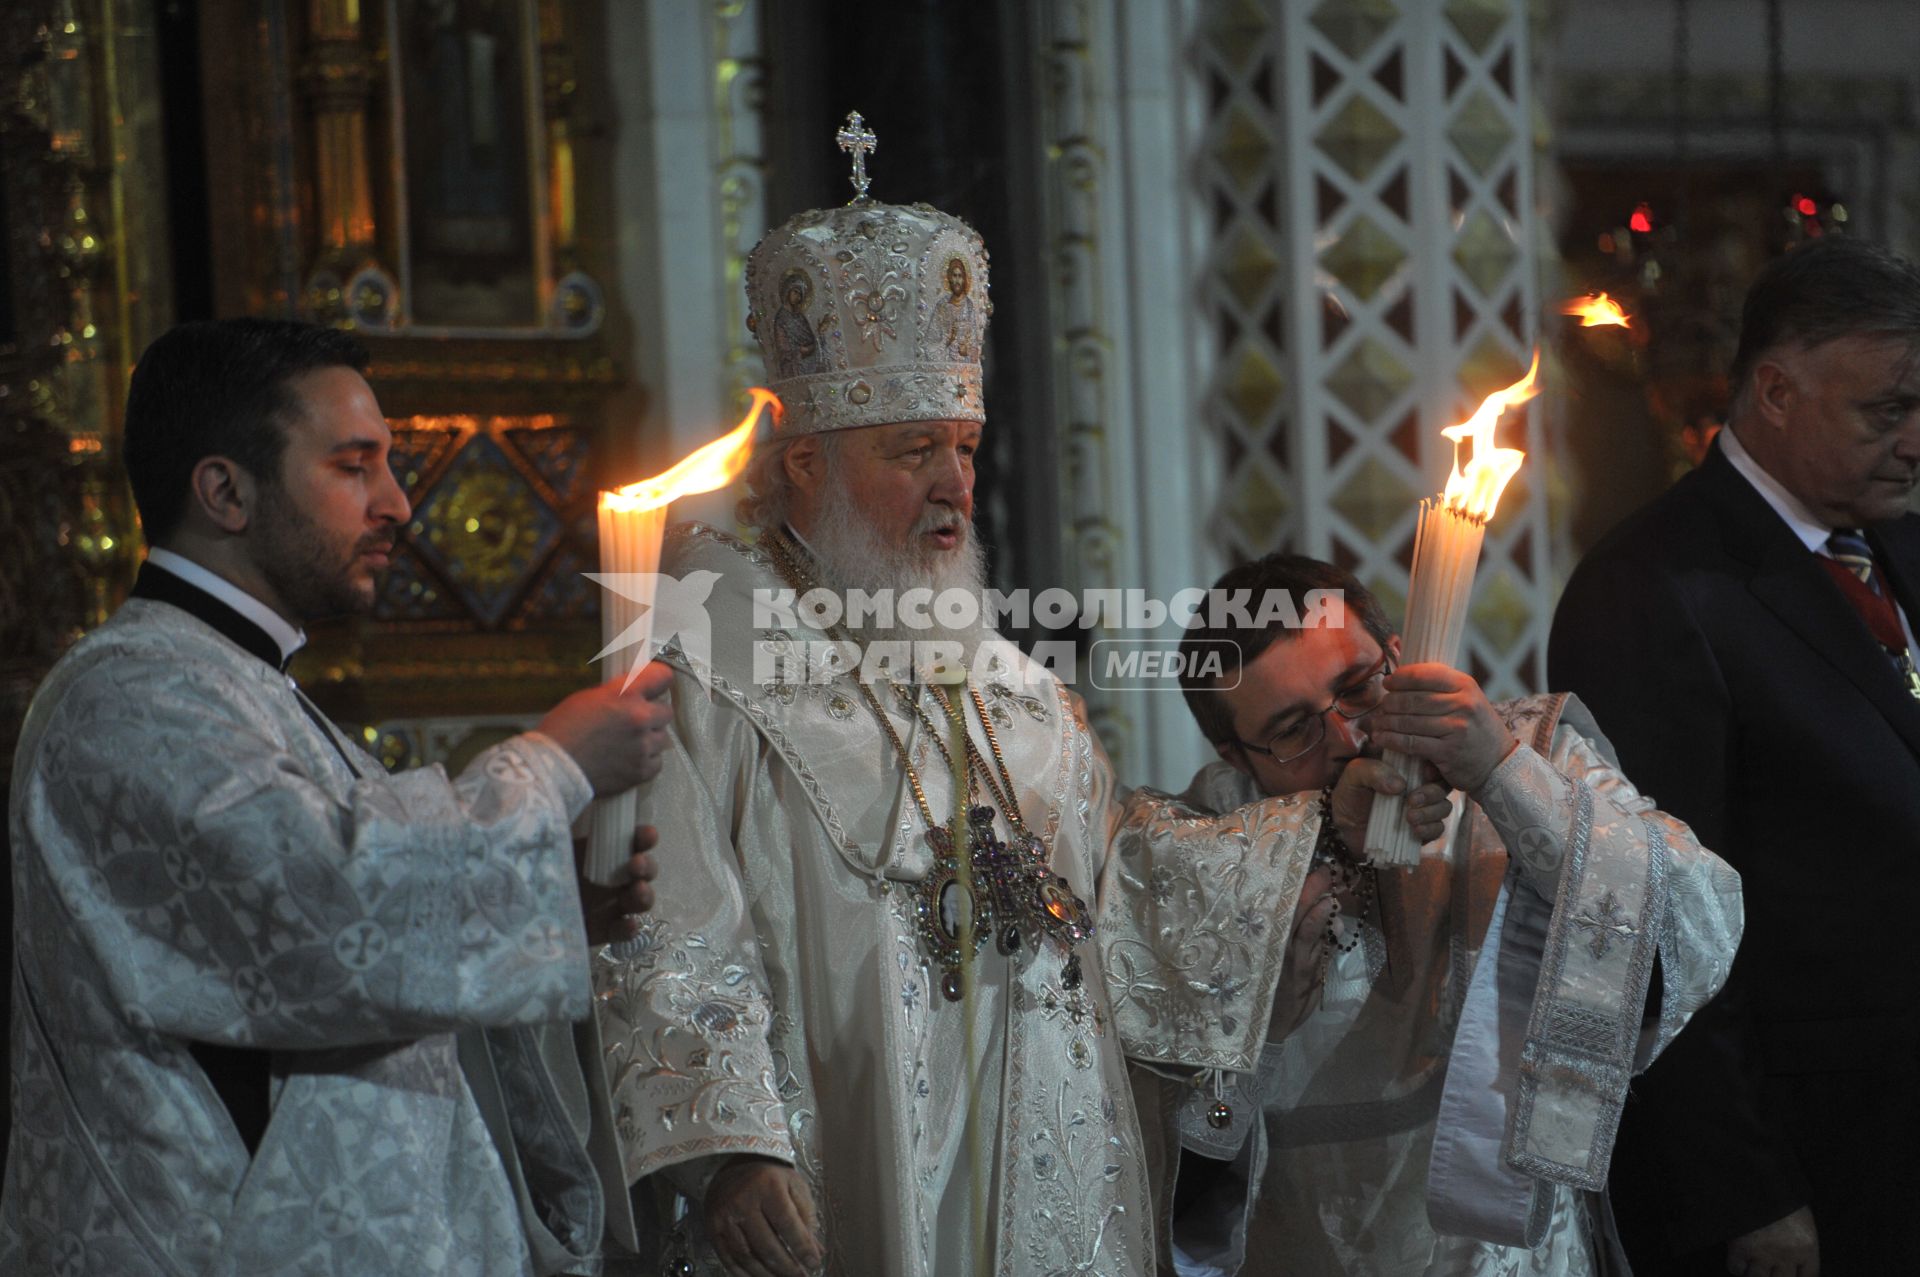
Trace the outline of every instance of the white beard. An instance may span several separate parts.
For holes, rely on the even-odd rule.
[[[823,586],[845,598],[850,591],[890,591],[896,601],[909,589],[927,589],[937,600],[946,591],[965,592],[977,602],[974,624],[956,627],[941,624],[929,606],[921,624],[905,625],[897,609],[889,626],[875,623],[847,624],[848,632],[863,645],[879,642],[959,643],[963,662],[971,669],[981,643],[997,639],[988,624],[985,603],[985,555],[971,525],[955,511],[930,506],[916,522],[904,546],[885,541],[843,484],[831,472],[805,544],[817,562]],[[952,551],[925,548],[924,534],[947,528],[958,529],[960,542]]]

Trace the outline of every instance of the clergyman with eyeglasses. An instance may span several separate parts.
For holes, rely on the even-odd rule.
[[[1492,703],[1470,676],[1439,664],[1398,665],[1400,640],[1378,601],[1348,573],[1303,556],[1273,555],[1228,571],[1217,592],[1338,592],[1319,625],[1190,628],[1182,649],[1226,652],[1224,673],[1186,677],[1185,698],[1220,759],[1202,770],[1181,800],[1209,813],[1284,794],[1321,807],[1318,841],[1256,1072],[1136,1080],[1163,1089],[1166,1149],[1158,1205],[1178,1273],[1398,1276],[1487,1271],[1604,1274],[1618,1257],[1604,1200],[1606,1164],[1625,1088],[1725,980],[1742,927],[1740,878],[1633,787],[1579,701],[1561,694]],[[1407,795],[1406,818],[1425,848],[1417,868],[1374,868],[1361,857],[1374,795],[1404,788],[1378,753],[1386,747],[1420,759],[1427,779]],[[1268,920],[1237,919],[1250,936]]]

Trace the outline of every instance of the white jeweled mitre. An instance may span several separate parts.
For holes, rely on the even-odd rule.
[[[780,434],[801,434],[918,420],[985,421],[981,361],[989,306],[987,256],[981,237],[961,220],[924,204],[901,206],[873,202],[862,195],[844,207],[804,211],[765,235],[746,259],[748,326],[755,333],[765,360],[768,384],[785,409]],[[849,130],[841,131],[842,148],[854,151],[856,189],[865,191],[864,151],[872,149],[872,134],[862,132],[856,113],[848,121],[865,145],[849,147]]]

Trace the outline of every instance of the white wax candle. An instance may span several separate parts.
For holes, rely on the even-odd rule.
[[[1485,520],[1460,512],[1441,501],[1425,500],[1420,504],[1400,664],[1436,663],[1457,666],[1472,589],[1486,526]],[[1418,864],[1421,850],[1405,821],[1405,795],[1376,794],[1369,820],[1365,854],[1376,865],[1403,867]],[[1407,784],[1408,791],[1420,783],[1420,761],[1394,750],[1386,750],[1382,758]]]
[[[603,646],[612,644],[637,622],[642,626],[618,651],[607,656],[606,677],[624,679],[637,667],[648,647],[653,612],[651,582],[644,579],[658,572],[668,504],[643,509],[603,491],[599,505],[600,563],[602,573],[629,575],[636,588],[625,591],[601,590]],[[614,885],[630,853],[637,820],[638,791],[632,789],[594,803],[586,869],[588,878],[603,885]]]

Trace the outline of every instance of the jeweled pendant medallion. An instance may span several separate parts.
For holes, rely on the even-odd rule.
[[[986,936],[996,932],[993,883],[982,869],[991,846],[998,842],[993,837],[994,808],[976,805],[968,813],[968,849],[971,889],[961,874],[962,864],[952,829],[940,826],[927,831],[927,840],[935,855],[934,867],[916,888],[914,912],[923,953],[942,970],[941,991],[950,1002],[961,999],[960,967],[977,954]]]
[[[1079,988],[1083,980],[1081,957],[1074,950],[1094,932],[1092,914],[1067,879],[1053,872],[1049,852],[1043,840],[1016,824],[1012,842],[1003,841],[995,832],[996,809],[979,804],[969,809],[966,854],[969,876],[963,879],[961,853],[951,827],[932,828],[926,836],[936,858],[930,873],[915,888],[915,920],[924,953],[942,970],[941,991],[951,1002],[961,998],[960,969],[977,955],[987,935],[992,935],[997,952],[1015,962],[1031,961],[1050,938],[1066,952],[1060,976],[1065,988]]]

